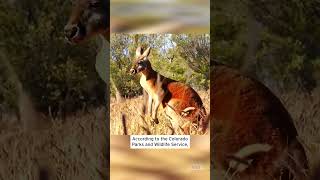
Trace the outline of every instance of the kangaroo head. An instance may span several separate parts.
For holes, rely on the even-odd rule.
[[[108,6],[109,4],[109,0],[72,0],[72,7],[71,14],[69,18],[68,22],[64,29],[65,33],[65,36],[68,41],[73,43],[77,43],[95,34],[100,33],[107,33],[109,21],[109,10]]]
[[[149,71],[147,70],[151,69],[151,64],[148,58],[148,57],[150,53],[150,47],[148,47],[144,52],[143,49],[140,47],[139,46],[136,50],[136,56],[133,62],[132,68],[130,70],[131,74],[136,74],[142,72]]]

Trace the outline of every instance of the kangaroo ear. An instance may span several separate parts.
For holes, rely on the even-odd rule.
[[[152,48],[148,47],[144,52],[142,56],[147,57],[148,57],[150,53],[150,49]]]
[[[137,57],[142,55],[143,50],[140,45],[136,50],[136,57]]]

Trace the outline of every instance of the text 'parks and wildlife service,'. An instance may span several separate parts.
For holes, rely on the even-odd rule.
[[[190,147],[190,135],[131,135],[130,138],[130,148],[133,149],[189,149]]]

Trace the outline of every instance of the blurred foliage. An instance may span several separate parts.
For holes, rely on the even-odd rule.
[[[111,32],[120,33],[185,33],[209,33],[209,27],[210,15],[209,8],[210,0],[110,0]]]
[[[48,1],[42,0],[34,0],[31,4],[29,0],[9,1],[0,0],[0,51],[6,58],[1,60],[0,70],[12,68],[13,72],[5,71],[1,71],[0,81],[1,85],[0,92],[0,103],[8,108],[15,108],[17,105],[17,100],[18,92],[14,90],[18,83],[9,78],[16,74],[24,89],[31,97],[40,111],[47,112],[49,106],[53,109],[64,109],[67,111],[74,111],[85,105],[98,105],[104,102],[105,83],[100,79],[95,71],[95,57],[97,48],[94,42],[89,42],[73,46],[67,43],[64,39],[63,28],[67,20],[71,6],[71,2],[63,0]],[[7,66],[6,64],[1,62],[7,62]]]
[[[316,0],[243,0],[239,1],[233,0],[224,0],[211,4],[211,17],[212,49],[213,59],[250,72],[256,77],[275,89],[282,91],[293,89],[300,89],[304,91],[309,92],[313,90],[319,82],[320,76],[319,71],[320,49],[320,2]]]
[[[196,89],[208,89],[209,85],[209,51],[210,39],[209,35],[191,35],[183,34],[179,35],[169,34],[159,34],[141,35],[137,34],[133,35],[125,34],[112,34],[111,39],[111,76],[114,80],[114,84],[123,96],[128,97],[139,95],[142,93],[142,88],[139,82],[139,76],[132,76],[129,72],[130,69],[135,56],[135,51],[138,46],[147,47],[151,46],[151,51],[149,59],[151,62],[153,69],[166,77],[189,84]],[[111,91],[112,95],[116,95],[114,87]]]

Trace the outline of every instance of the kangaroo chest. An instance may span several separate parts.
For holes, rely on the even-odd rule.
[[[156,81],[148,80],[147,80],[145,75],[142,75],[140,79],[140,84],[143,88],[148,94],[149,95],[154,99],[156,98],[158,90],[157,89],[155,84],[153,83]]]

